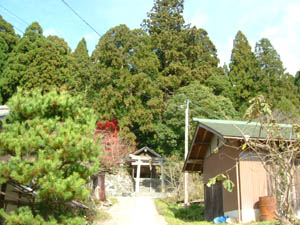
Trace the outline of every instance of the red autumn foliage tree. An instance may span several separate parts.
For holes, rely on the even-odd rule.
[[[109,171],[114,167],[119,167],[122,162],[126,156],[130,153],[132,148],[119,134],[119,129],[117,120],[113,120],[111,121],[105,121],[104,123],[98,122],[95,134],[96,136],[101,135],[101,140],[99,144],[100,144],[103,150],[103,154],[102,154],[100,159],[102,170]]]
[[[126,142],[124,138],[119,135],[119,129],[117,120],[113,120],[109,121],[105,121],[104,123],[98,122],[95,134],[96,139],[101,134],[101,138],[99,144],[102,148],[103,152],[100,157],[101,172],[100,175],[100,201],[106,201],[105,190],[105,173],[111,172],[113,168],[119,167],[120,165],[128,155],[134,148]]]

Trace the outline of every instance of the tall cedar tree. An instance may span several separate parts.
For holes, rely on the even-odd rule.
[[[246,37],[241,31],[238,31],[233,42],[233,47],[231,57],[231,61],[229,65],[230,70],[229,77],[233,87],[233,91],[234,99],[233,98],[235,108],[242,113],[244,112],[249,105],[248,101],[254,97],[259,89],[258,84],[259,73],[259,69],[257,61],[254,54],[251,50],[251,46],[250,46]]]
[[[5,213],[2,209],[1,214],[7,224],[22,224],[27,225],[34,224],[71,225],[87,224],[85,219],[74,212],[74,208],[65,203],[73,201],[71,200],[86,201],[89,193],[86,185],[89,181],[89,177],[98,172],[99,148],[93,137],[96,126],[96,118],[93,110],[81,106],[82,99],[78,97],[72,97],[65,92],[52,91],[45,94],[37,90],[32,91],[18,91],[7,103],[10,109],[10,113],[8,117],[8,122],[4,122],[0,137],[0,157],[5,156],[9,160],[0,162],[0,183],[11,182],[15,184],[27,186],[32,189],[33,196],[27,195],[29,207],[20,208],[16,213]]]
[[[2,91],[2,82],[1,84],[2,79],[1,79],[3,75],[2,74],[3,70],[9,56],[9,53],[11,53],[19,38],[15,33],[12,25],[7,22],[3,19],[1,15],[0,16],[0,104],[1,104],[3,96],[5,98],[3,95],[2,97],[3,92]]]
[[[158,72],[157,66],[159,62],[155,54],[151,50],[151,41],[148,35],[140,30],[131,30],[124,25],[121,25],[109,30],[100,40],[92,56],[93,72],[93,85],[99,96],[93,104],[99,114],[99,119],[104,120],[108,120],[117,119],[122,132],[127,133],[127,137],[132,140],[137,136],[142,135],[153,130],[153,121],[159,119],[162,111],[162,94],[155,82]]]
[[[152,48],[159,58],[160,64],[159,68],[160,74],[158,81],[163,91],[169,94],[181,87],[187,85],[194,80],[204,80],[212,74],[212,70],[217,68],[218,62],[216,48],[210,40],[205,30],[194,27],[191,28],[190,25],[186,25],[183,16],[184,4],[184,0],[155,0],[153,8],[148,14],[148,18],[143,21],[142,28],[151,36],[153,43]]]
[[[91,67],[90,58],[88,52],[86,40],[83,38],[78,44],[75,50],[72,54],[76,62],[76,67],[78,74],[78,84],[75,89],[77,93],[78,92],[84,93],[87,98],[89,98],[94,96],[94,89],[89,85],[94,82],[92,81],[91,80],[91,73],[90,69]]]
[[[293,113],[290,111],[295,111],[295,109],[299,108],[299,94],[297,91],[297,87],[294,85],[292,76],[286,73],[279,55],[272,45],[269,39],[263,38],[256,44],[255,53],[260,69],[258,85],[259,85],[259,93],[262,93],[266,98],[269,103],[274,108],[276,108],[286,113]]]
[[[15,93],[18,86],[27,89],[31,89],[37,87],[47,91],[54,87],[60,87],[70,80],[72,68],[70,70],[71,62],[71,58],[67,58],[68,51],[63,50],[62,46],[56,43],[63,43],[63,40],[59,38],[45,38],[42,33],[42,29],[38,23],[34,22],[27,28],[23,37],[18,42],[10,56],[4,69],[1,81],[5,101]]]

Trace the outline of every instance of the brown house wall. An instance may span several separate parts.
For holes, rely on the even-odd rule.
[[[239,157],[239,152],[235,147],[230,147],[227,145],[238,146],[238,142],[236,141],[232,142],[226,144],[226,146],[222,146],[217,153],[212,154],[205,160],[204,165],[203,173],[204,183],[206,184],[209,179],[221,173],[225,173],[228,169],[228,174],[231,180],[236,184],[237,184],[236,163],[235,159]],[[223,208],[225,212],[238,209],[237,186],[235,185],[232,192],[229,192],[223,189]]]

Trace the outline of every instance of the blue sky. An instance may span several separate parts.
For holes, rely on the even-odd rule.
[[[238,30],[240,30],[245,34],[253,49],[257,41],[264,37],[270,39],[273,45],[280,55],[286,69],[294,75],[300,68],[300,0],[294,0],[212,0],[185,0],[185,6],[184,17],[186,22],[206,30],[210,38],[216,46],[221,63],[229,63],[231,53],[233,40]],[[2,6],[29,23],[36,21],[42,26],[45,35],[54,34],[64,38],[73,50],[79,41],[85,36],[88,44],[88,48],[91,54],[100,37],[95,33],[77,17],[63,4],[61,0],[0,0],[0,13],[7,21],[22,30],[25,30],[27,25],[5,10]],[[144,18],[147,18],[147,12],[153,7],[153,0],[64,0],[75,10],[102,35],[111,28],[120,24],[126,24],[130,29],[139,28]]]

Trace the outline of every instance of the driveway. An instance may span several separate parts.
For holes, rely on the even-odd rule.
[[[118,203],[108,210],[108,212],[111,216],[113,218],[101,224],[106,225],[161,225],[167,225],[167,224],[163,217],[159,215],[157,211],[154,203],[154,199],[150,197],[118,197]]]

